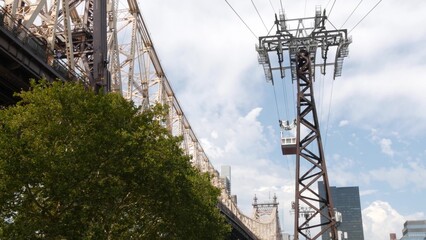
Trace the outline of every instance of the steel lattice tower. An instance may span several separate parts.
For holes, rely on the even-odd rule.
[[[325,232],[330,232],[331,240],[337,240],[337,224],[333,207],[333,202],[330,195],[329,182],[320,131],[319,123],[314,96],[313,85],[316,67],[320,67],[323,75],[328,65],[334,65],[334,71],[333,78],[340,76],[344,57],[348,56],[348,46],[351,42],[346,30],[326,30],[325,24],[327,20],[324,10],[323,14],[320,8],[317,8],[315,17],[294,19],[286,19],[284,14],[275,17],[276,31],[275,35],[264,36],[259,38],[259,43],[256,49],[259,55],[259,63],[263,66],[267,81],[274,83],[272,71],[279,71],[281,78],[285,78],[285,70],[290,69],[293,83],[297,83],[297,114],[294,124],[279,121],[283,130],[290,130],[292,126],[296,127],[296,137],[283,137],[281,142],[283,154],[296,154],[296,162],[294,214],[295,218],[294,227],[294,239],[298,240],[301,236],[307,239],[318,239]],[[318,181],[323,181],[325,186],[325,197],[321,197],[315,188]],[[327,55],[330,47],[336,47],[336,54],[333,62],[327,62]],[[270,53],[277,53],[278,67],[271,66]],[[301,218],[303,208],[311,208],[311,214]],[[317,52],[322,54],[317,57],[323,60],[320,64],[316,64]],[[296,28],[291,29],[287,27],[289,22],[296,24]],[[313,21],[313,27],[306,27],[308,21]],[[289,63],[284,62],[284,56],[289,56]],[[319,219],[321,215],[327,220],[321,223]]]

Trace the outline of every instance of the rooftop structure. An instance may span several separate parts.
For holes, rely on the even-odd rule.
[[[403,235],[403,237],[399,240],[426,240],[426,220],[409,220],[404,223],[404,227],[402,231]]]

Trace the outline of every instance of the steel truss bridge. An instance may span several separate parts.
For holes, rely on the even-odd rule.
[[[263,209],[261,219],[258,214],[250,217],[243,214],[226,190],[217,170],[213,167],[191,127],[177,99],[161,65],[143,18],[137,0],[3,0],[0,12],[0,107],[15,104],[17,100],[12,93],[29,88],[29,78],[45,78],[49,80],[60,79],[66,81],[82,81],[96,91],[118,92],[144,109],[158,103],[168,106],[170,110],[166,125],[171,133],[183,137],[182,146],[186,153],[192,156],[192,165],[202,171],[213,175],[212,184],[221,189],[218,207],[233,227],[231,239],[282,239],[278,215],[277,202],[265,206],[256,204],[256,210]]]

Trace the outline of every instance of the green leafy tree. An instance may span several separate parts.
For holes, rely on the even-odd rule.
[[[21,101],[15,106],[0,110],[0,239],[223,239],[230,229],[216,207],[219,190],[211,186],[209,176],[201,173],[191,166],[189,157],[185,155],[179,146],[181,139],[173,136],[162,126],[167,111],[158,105],[143,112],[118,94],[96,94],[75,83],[43,82],[37,84],[33,83],[31,91],[19,93]]]

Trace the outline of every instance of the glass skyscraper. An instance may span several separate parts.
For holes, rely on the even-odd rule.
[[[407,221],[404,223],[404,227],[402,232],[403,234],[403,238],[402,236],[401,240],[426,240],[426,220],[413,220],[411,221]]]
[[[345,232],[347,233],[347,240],[364,240],[363,228],[362,219],[360,199],[359,191],[359,187],[338,187],[330,186],[331,195],[334,205],[335,210],[341,213],[342,217],[342,222],[338,226],[338,231]],[[319,195],[323,197],[325,196],[325,190],[323,182],[319,181],[318,184]],[[322,240],[330,240],[329,232],[325,232],[322,237]],[[321,220],[322,224],[326,220],[322,218]]]

